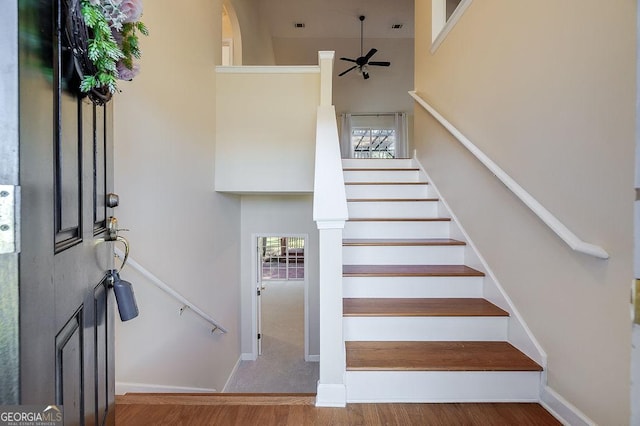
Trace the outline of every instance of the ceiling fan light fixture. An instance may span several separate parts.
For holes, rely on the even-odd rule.
[[[386,67],[390,66],[390,62],[386,61],[371,61],[371,59],[376,53],[378,49],[371,48],[365,56],[364,51],[364,30],[363,23],[365,19],[364,15],[359,16],[360,24],[360,56],[356,58],[341,57],[340,60],[349,62],[353,64],[350,68],[338,74],[338,76],[342,76],[355,69],[358,74],[362,75],[365,80],[370,78],[368,71],[369,66],[379,66]]]

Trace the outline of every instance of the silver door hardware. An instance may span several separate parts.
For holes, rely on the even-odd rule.
[[[113,193],[108,193],[106,196],[106,206],[110,208],[114,208],[118,206],[119,204],[119,197],[117,194]]]
[[[640,279],[635,279],[632,288],[632,311],[633,319],[635,324],[640,325]]]
[[[0,254],[11,253],[18,253],[20,250],[20,237],[19,233],[20,211],[20,187],[12,185],[0,185]]]

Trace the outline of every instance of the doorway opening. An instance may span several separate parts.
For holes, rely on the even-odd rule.
[[[256,254],[256,295],[257,351],[258,356],[268,353],[279,353],[283,356],[294,357],[298,355],[306,361],[308,357],[307,270],[305,248],[307,239],[306,235],[258,235],[255,240]]]
[[[255,334],[252,346],[252,358],[243,359],[225,387],[224,392],[257,393],[312,393],[316,391],[319,374],[319,363],[309,359],[309,311],[308,307],[309,255],[307,249],[308,235],[254,234],[252,240],[253,287],[252,292],[252,330]]]
[[[242,65],[242,49],[240,27],[235,11],[235,10],[229,1],[225,0],[222,6],[222,52],[221,65],[225,66]]]

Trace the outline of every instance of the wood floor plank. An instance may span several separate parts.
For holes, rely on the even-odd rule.
[[[343,239],[343,246],[462,246],[467,244],[465,242],[457,240],[445,238],[430,238],[426,239]]]
[[[347,370],[368,371],[542,371],[539,365],[507,342],[464,341],[444,342],[433,341],[401,342],[384,342],[350,341],[346,343],[347,363]]]
[[[501,403],[401,404],[350,404],[344,408],[320,408],[313,406],[278,406],[172,405],[116,404],[116,425],[121,426],[217,425],[232,426],[258,425],[263,426],[348,425],[365,425],[369,426],[388,425],[418,426],[485,425],[553,426],[562,424],[539,404],[531,403]]]
[[[486,300],[478,298],[428,298],[424,299],[414,298],[344,298],[343,303],[343,316],[348,317],[407,317],[411,316],[452,317],[468,317],[509,316],[507,312]]]
[[[484,276],[484,273],[464,265],[343,265],[343,276],[350,277],[358,276],[362,277],[371,276],[396,277],[407,276]]]

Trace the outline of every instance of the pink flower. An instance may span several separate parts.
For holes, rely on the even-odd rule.
[[[126,80],[131,81],[139,72],[139,64],[135,63],[133,64],[131,69],[126,66],[121,60],[116,63],[116,67],[118,74],[118,79],[122,80]]]
[[[141,16],[143,11],[143,7],[142,0],[122,0],[120,7],[121,12],[126,15],[126,19],[123,20],[124,23],[130,23],[138,21]]]

